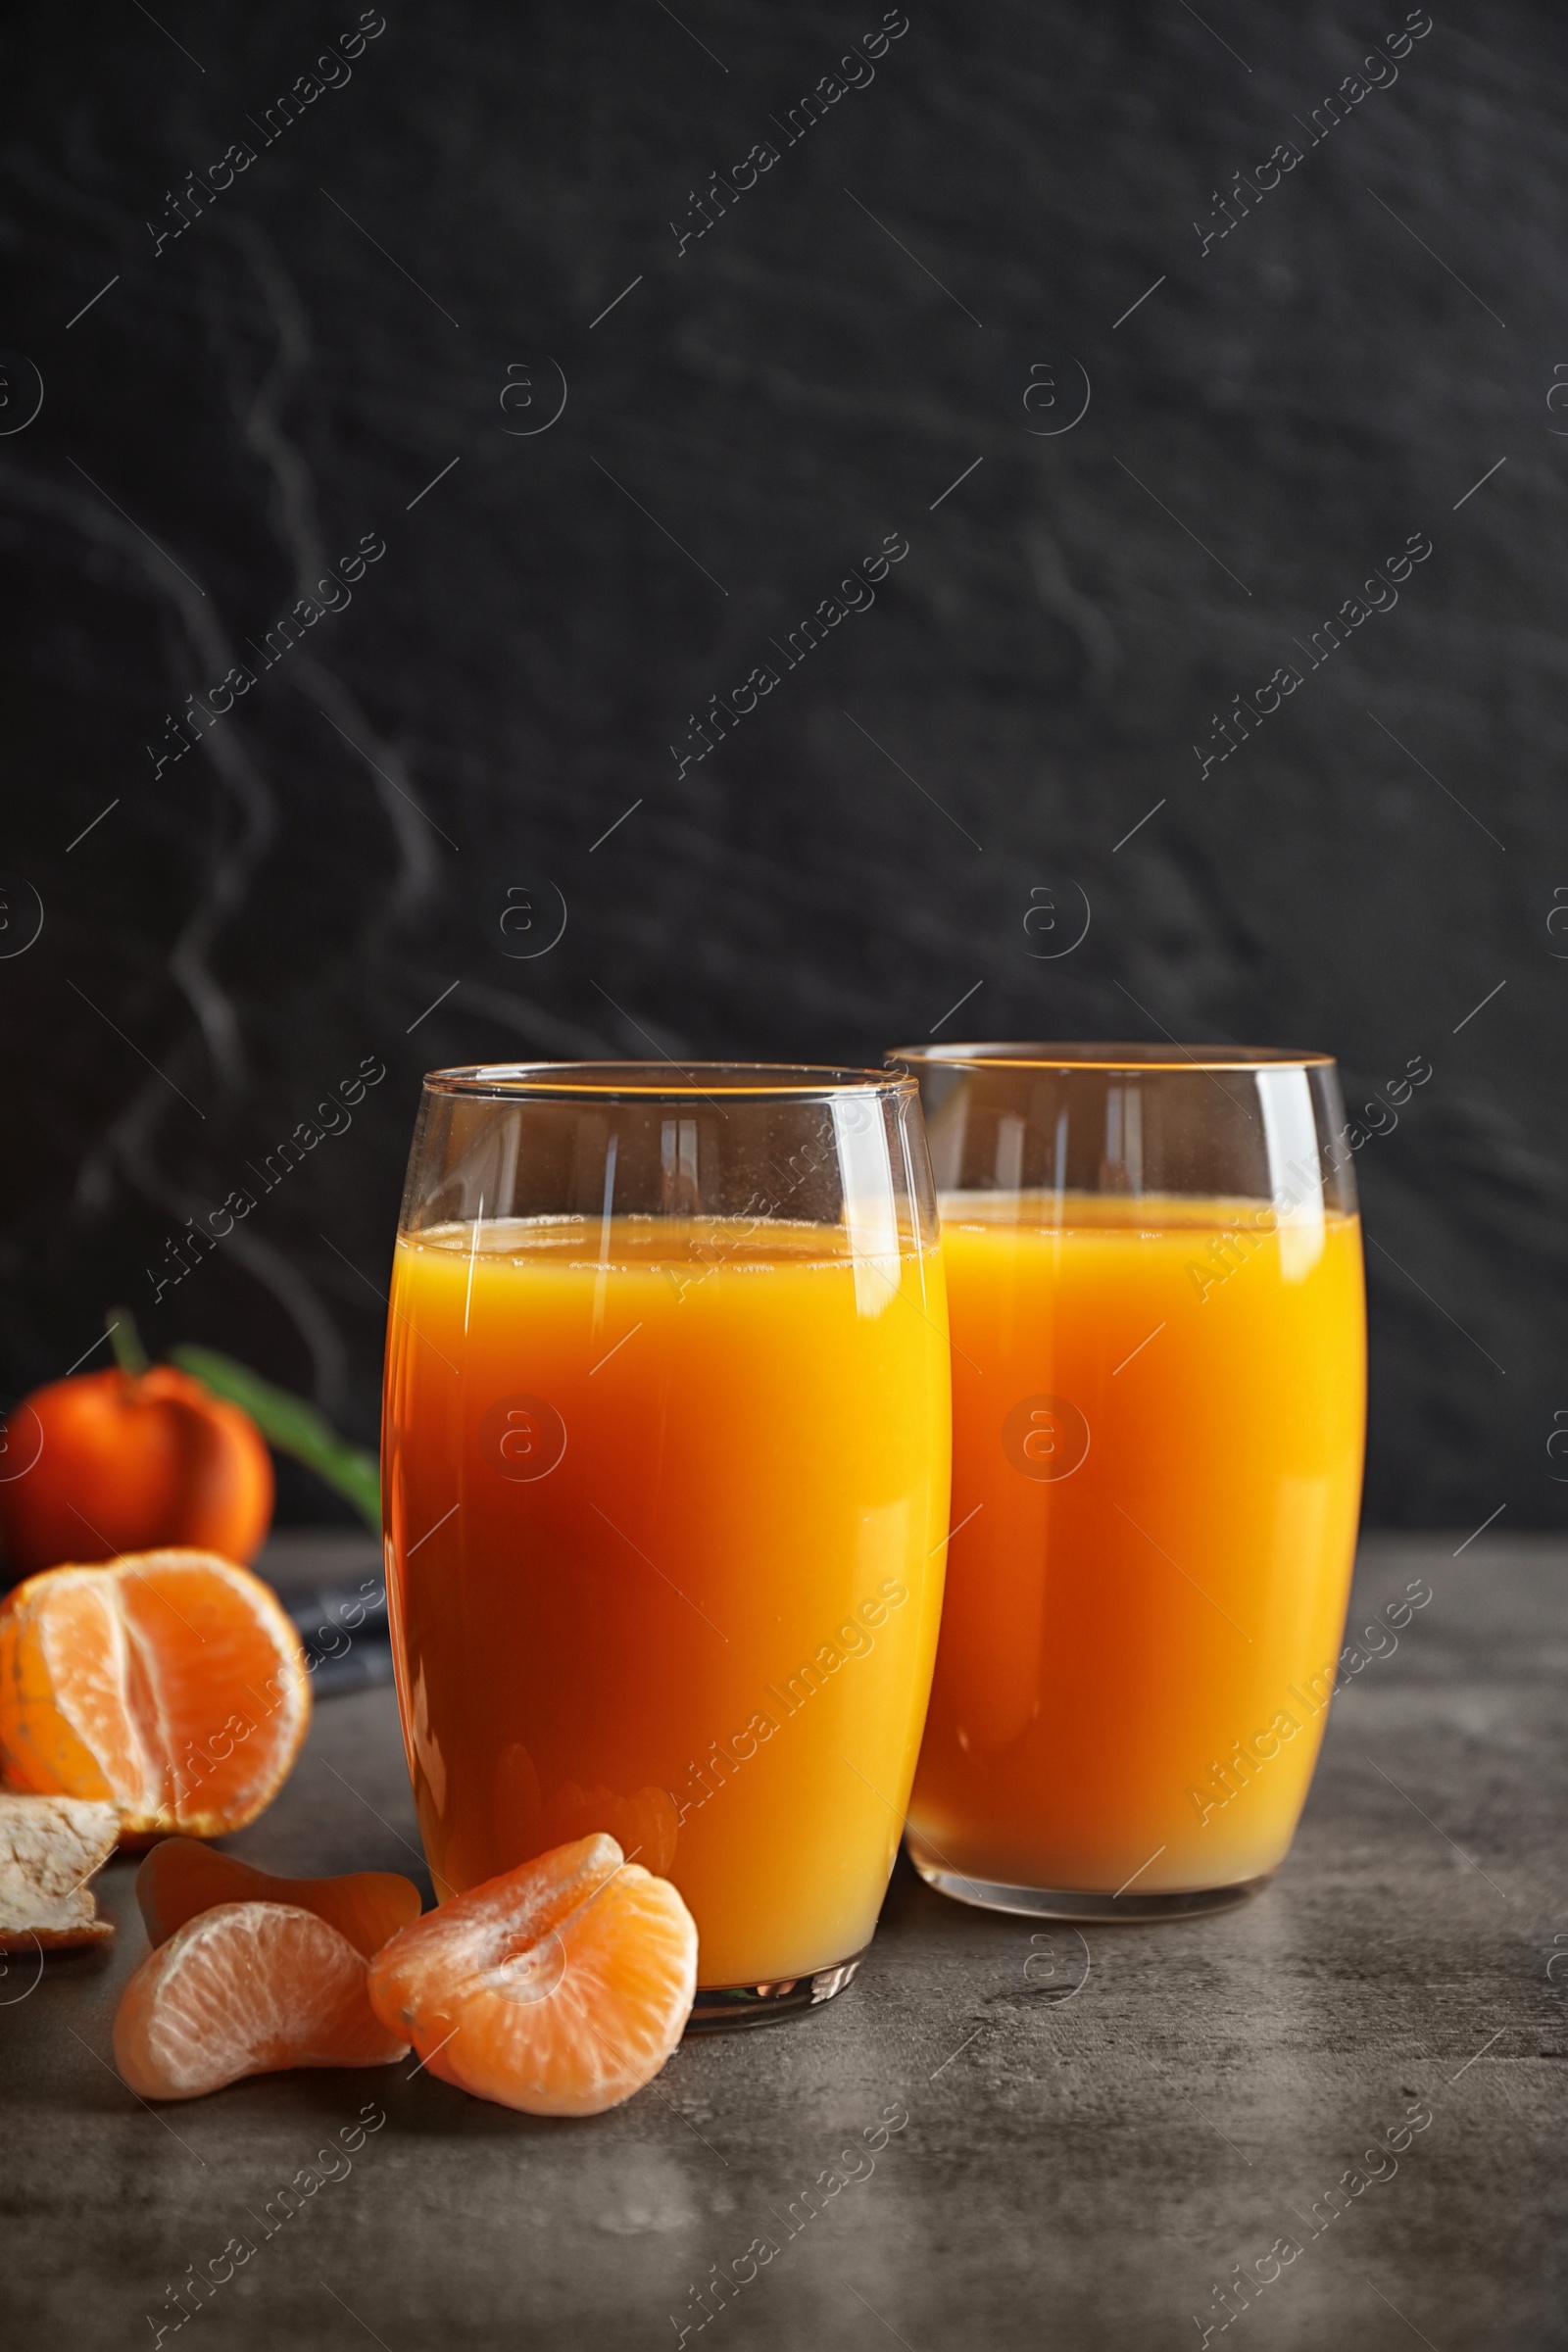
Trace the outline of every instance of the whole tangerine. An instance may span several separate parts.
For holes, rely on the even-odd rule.
[[[114,1369],[63,1378],[34,1391],[8,1414],[0,1481],[0,1537],[9,1577],[19,1579],[65,1561],[84,1563],[172,1546],[194,1547],[246,1563],[259,1551],[270,1525],[275,1484],[268,1446],[250,1416],[175,1367],[161,1365],[137,1372]]]

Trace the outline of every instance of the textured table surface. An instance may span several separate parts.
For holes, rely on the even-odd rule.
[[[1320,1771],[1294,1852],[1272,1887],[1244,1910],[1183,1926],[1048,1933],[944,1901],[900,1866],[860,1983],[816,2018],[681,2048],[654,2088],[605,2119],[569,2124],[515,2116],[402,2067],[256,2080],[193,2104],[153,2111],[121,2085],[106,2057],[118,1990],[145,1949],[125,1862],[99,1882],[122,1932],[112,1952],[12,1966],[0,1988],[7,2344],[87,2351],[174,2340],[169,2287],[238,2242],[252,2249],[190,2326],[210,2347],[654,2346],[699,2341],[697,2290],[719,2270],[746,2277],[700,2340],[829,2352],[948,2346],[1193,2347],[1225,2316],[1213,2290],[1243,2264],[1255,2280],[1224,2340],[1257,2348],[1532,2352],[1568,2343],[1562,2278],[1564,1997],[1568,1867],[1564,1846],[1568,1550],[1557,1541],[1487,1535],[1454,1556],[1461,1538],[1377,1539],[1364,1545],[1351,1629],[1414,1575],[1435,1597],[1336,1701]],[[291,1785],[235,1848],[264,1865],[310,1874],[371,1866],[419,1871],[391,1691],[382,1688],[323,1704]],[[292,1538],[268,1559],[281,1584],[319,1573],[331,1547]],[[1374,2167],[1362,2154],[1420,2103],[1431,2121]],[[335,1564],[367,1574],[375,1556],[348,1538]]]

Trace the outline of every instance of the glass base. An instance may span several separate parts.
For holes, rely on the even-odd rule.
[[[1038,1888],[965,1877],[926,1857],[912,1838],[908,1841],[909,1858],[923,1880],[943,1894],[972,1906],[1021,1915],[1083,1922],[1135,1924],[1200,1916],[1229,1909],[1254,1895],[1271,1882],[1273,1871],[1244,1882],[1213,1887],[1158,1893],[1112,1893],[1076,1889]]]
[[[685,2032],[689,2034],[764,2026],[814,2010],[840,1994],[853,1981],[865,1955],[864,1950],[844,1961],[798,1978],[769,1983],[698,1988]]]

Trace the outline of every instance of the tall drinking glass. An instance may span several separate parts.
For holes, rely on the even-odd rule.
[[[1364,1308],[1360,1236],[1335,1065],[1327,1056],[1205,1047],[997,1045],[922,1048],[893,1058],[919,1074],[941,1209],[955,1351],[954,1534],[935,1688],[909,1814],[909,1851],[926,1880],[960,1900],[1054,1917],[1142,1918],[1214,1910],[1258,1887],[1283,1861],[1305,1798],[1335,1678],[1357,1523],[1364,1431]]]
[[[629,1064],[475,1067],[427,1076],[408,1176],[391,1292],[383,1433],[387,1578],[404,1740],[426,1853],[440,1896],[466,1889],[565,1840],[601,1831],[682,1891],[700,1931],[698,2025],[757,2022],[824,2000],[849,1982],[871,1936],[901,1831],[926,1708],[941,1606],[950,1473],[950,1361],[936,1213],[916,1087],[907,1076],[832,1069]]]

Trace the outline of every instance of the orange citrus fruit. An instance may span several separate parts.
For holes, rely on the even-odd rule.
[[[114,2024],[113,2043],[117,2067],[127,2085],[143,2098],[178,2099],[199,2096],[247,2076],[300,2067],[356,2067],[391,2063],[407,2053],[407,2040],[383,2027],[368,2001],[366,1960],[344,1936],[313,1912],[266,1901],[222,1904],[190,1920],[145,1960],[125,1987]]]
[[[369,1964],[369,1997],[384,2025],[410,2037],[429,2071],[476,2095],[531,2113],[583,2116],[616,2105],[653,2079],[676,2047],[691,2008],[696,1985],[696,1926],[676,1888],[636,1864],[626,1864],[613,1838],[597,1834],[555,1849],[446,1902],[389,1939]]]
[[[266,1901],[311,1911],[336,1929],[368,1959],[396,1932],[418,1918],[422,1901],[416,1885],[396,1873],[365,1872],[315,1879],[293,1879],[275,1876],[187,1838],[169,1838],[155,1844],[137,1873],[136,1895],[151,1943],[158,1946],[194,1916],[221,1904]]]
[[[270,1590],[250,1572],[211,1552],[166,1549],[122,1557],[99,1566],[61,1566],[27,1579],[0,1603],[0,1764],[11,1787],[112,1802],[120,1812],[122,1842],[136,1844],[171,1831],[211,1838],[248,1825],[277,1793],[297,1755],[310,1719],[311,1693],[299,1637]]]
[[[250,1416],[174,1366],[159,1365],[135,1374],[117,1369],[65,1377],[34,1392],[8,1414],[9,1477],[0,1484],[0,1536],[12,1576],[29,1575],[62,1562],[100,1561],[124,1552],[182,1544],[249,1561],[268,1534],[273,1503],[273,1471],[268,1446]]]

